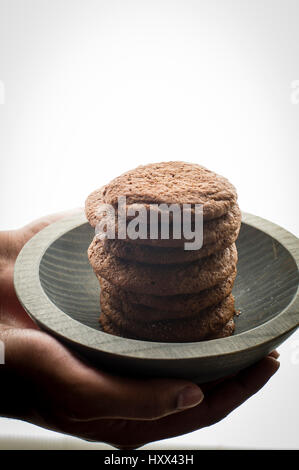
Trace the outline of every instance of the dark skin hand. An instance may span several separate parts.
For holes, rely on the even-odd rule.
[[[232,377],[200,387],[190,381],[164,378],[137,379],[120,377],[94,368],[80,359],[47,333],[40,331],[21,306],[16,296],[13,285],[13,272],[15,260],[22,246],[36,233],[47,225],[68,214],[64,213],[39,220],[19,230],[0,232],[0,338],[5,344],[5,365],[0,365],[0,415],[25,420],[43,427],[89,440],[105,442],[122,449],[136,448],[150,442],[180,435],[214,424],[224,418],[232,411],[261,389],[279,368],[278,353],[275,351],[256,364]]]

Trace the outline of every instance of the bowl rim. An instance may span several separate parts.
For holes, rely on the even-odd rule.
[[[16,259],[14,271],[14,285],[17,296],[22,305],[31,318],[43,329],[71,345],[87,350],[108,355],[146,360],[183,360],[197,359],[234,354],[260,346],[279,338],[299,327],[299,284],[295,295],[289,305],[273,318],[254,328],[238,334],[224,338],[198,342],[176,343],[169,343],[146,341],[117,337],[85,325],[71,317],[57,307],[47,296],[40,282],[39,269],[42,257],[50,245],[67,232],[88,223],[83,208],[81,212],[53,223],[42,230],[27,242]],[[274,223],[260,217],[242,211],[242,223],[249,225],[269,235],[284,246],[290,253],[299,269],[299,239],[291,233]]]

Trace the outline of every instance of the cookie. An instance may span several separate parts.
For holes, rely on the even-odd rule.
[[[207,340],[218,339],[230,336],[234,333],[235,329],[235,325],[234,318],[231,318],[224,327],[220,330],[204,339]]]
[[[138,322],[127,318],[120,309],[110,299],[108,294],[101,297],[101,309],[100,322],[103,330],[109,332],[109,326],[119,335],[127,337],[154,341],[171,342],[187,342],[200,341],[209,338],[214,338],[222,335],[222,330],[233,317],[235,312],[234,305],[234,297],[230,295],[217,305],[208,308],[204,310],[199,314],[187,319],[181,319]]]
[[[231,293],[236,275],[236,269],[229,277],[217,285],[209,289],[204,290],[196,294],[192,294],[165,296],[161,296],[141,294],[134,292],[126,291],[115,286],[103,278],[99,277],[101,289],[106,291],[113,297],[118,297],[122,304],[130,306],[131,305],[138,304],[138,311],[142,316],[151,312],[153,316],[156,311],[160,312],[163,311],[168,313],[174,318],[176,317],[196,314],[209,306],[217,304]]]
[[[101,326],[103,331],[109,334],[116,336],[133,339],[137,339],[141,340],[143,338],[138,338],[131,334],[119,328],[118,326],[111,322],[107,316],[102,316],[100,319]],[[234,333],[235,327],[235,323],[232,317],[224,327],[213,335],[204,338],[205,341],[209,340],[216,339],[224,338],[230,336]],[[155,339],[150,340],[155,342]],[[187,342],[183,340],[182,342]]]
[[[231,236],[239,230],[241,225],[241,212],[238,204],[235,204],[228,213],[223,216],[216,219],[203,221],[203,245],[220,242],[224,236]],[[192,242],[194,238],[190,240],[186,239],[183,234],[183,227],[181,230],[181,236],[179,239],[173,238],[173,232],[172,223],[170,220],[169,231],[169,239],[165,239],[161,238],[160,227],[157,239],[150,238],[150,234],[148,230],[148,238],[144,239],[140,238],[133,240],[127,237],[125,241],[135,244],[147,245],[161,248],[170,247],[174,248],[179,247],[184,247],[185,242]],[[191,229],[194,234],[194,226],[192,223]],[[116,237],[117,239],[118,228],[116,224]]]
[[[85,202],[85,213],[89,223],[92,227],[96,227],[96,226],[101,219],[101,218],[98,214],[98,208],[103,204],[104,204],[103,194],[105,187],[105,186],[101,188],[93,191],[88,197]]]
[[[236,269],[237,257],[237,252],[235,244],[225,249],[206,258],[187,264],[163,265],[151,265],[142,263],[130,262],[116,257],[105,251],[102,241],[94,238],[88,250],[88,255],[90,263],[96,274],[102,277],[122,289],[145,294],[160,295],[166,295],[187,294],[196,293],[214,286],[225,280]]]
[[[241,223],[241,212],[238,204],[234,204],[228,213],[221,217],[211,220],[203,221],[203,245],[207,244],[218,243],[222,240],[224,236],[233,236],[233,234],[239,231]],[[181,236],[179,239],[173,238],[173,227],[171,219],[169,222],[169,239],[163,239],[161,235],[161,224],[158,224],[158,235],[156,239],[151,238],[150,231],[150,224],[147,225],[147,238],[138,238],[134,240],[130,239],[126,231],[126,236],[125,240],[118,238],[118,232],[117,213],[115,219],[111,218],[115,227],[115,239],[124,242],[126,241],[135,245],[140,244],[161,247],[183,247],[184,243],[193,240],[188,240],[184,238],[183,225],[181,225]],[[98,214],[94,213],[88,216],[89,221],[92,226],[96,227],[97,223],[102,220],[103,214]],[[190,226],[193,233],[194,231],[194,223]],[[126,226],[128,226],[129,221]]]
[[[101,288],[100,299],[101,304],[109,299],[109,303],[119,311],[122,312],[122,317],[129,322],[133,322],[137,324],[153,322],[164,320],[170,321],[180,319],[195,318],[195,316],[199,316],[209,308],[218,304],[224,300],[223,298],[220,302],[215,303],[204,309],[194,312],[186,311],[173,311],[156,309],[139,304],[134,304],[123,300],[117,296],[113,296],[107,291]]]
[[[105,251],[110,253],[115,256],[124,259],[143,263],[160,265],[169,264],[178,264],[191,262],[200,259],[227,248],[235,242],[239,233],[239,229],[213,243],[206,244],[199,250],[185,250],[184,247],[168,247],[162,248],[160,247],[129,243],[122,240],[117,240],[105,239],[103,243]]]
[[[95,214],[99,203],[105,203],[117,207],[119,195],[126,197],[127,206],[134,204],[142,204],[148,209],[154,204],[179,204],[182,208],[182,204],[203,204],[203,216],[205,220],[221,217],[229,211],[236,202],[237,196],[234,186],[225,178],[197,164],[174,161],[170,162],[154,163],[138,167],[125,173],[114,179],[107,185],[91,193],[86,201],[86,214],[91,225],[96,226]]]
[[[234,299],[231,293],[236,274],[237,254],[235,243],[241,224],[241,212],[237,203],[237,195],[234,186],[226,179],[199,165],[181,162],[164,162],[146,165],[127,172],[90,194],[86,201],[86,215],[91,225],[99,229],[98,225],[106,214],[100,214],[103,204],[110,205],[116,232],[114,239],[102,240],[96,235],[88,250],[89,260],[101,284],[101,303],[102,309],[100,320],[104,331],[127,337],[145,339],[153,341],[182,342],[218,338],[232,334],[234,330]],[[203,247],[199,250],[184,250],[184,243],[194,241],[184,239],[184,230],[180,239],[173,239],[174,214],[169,210],[169,239],[163,239],[160,232],[156,240],[150,237],[150,216],[159,214],[161,204],[168,205],[177,204],[181,210],[181,216],[189,213],[192,232],[195,227],[195,204],[201,204],[203,208]],[[121,226],[120,211],[118,205],[120,196],[125,197],[126,211],[124,221],[126,228],[133,227],[136,221],[132,222],[141,207],[145,210],[146,222],[145,239],[138,238],[134,240],[127,235],[118,239]],[[158,216],[158,228],[161,233],[162,218]],[[134,209],[129,216],[128,209]],[[184,218],[180,222],[182,230]]]

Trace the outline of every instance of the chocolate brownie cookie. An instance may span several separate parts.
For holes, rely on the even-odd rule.
[[[129,322],[142,323],[154,322],[158,321],[184,319],[190,318],[191,320],[197,316],[199,316],[209,308],[218,304],[224,299],[199,311],[195,312],[160,310],[138,304],[129,303],[116,296],[112,296],[108,290],[101,289],[100,300],[101,304],[105,303],[109,298],[109,303],[122,313],[122,317]]]
[[[214,243],[206,244],[199,250],[185,250],[184,247],[161,247],[130,243],[126,241],[120,240],[105,239],[103,243],[105,251],[110,253],[113,255],[123,259],[150,264],[178,264],[191,262],[200,259],[227,248],[235,242],[239,233],[239,229],[225,236]]]
[[[102,315],[100,321],[103,331],[107,333],[112,335],[124,337],[124,338],[137,339],[141,340],[142,338],[138,337],[138,338],[133,335],[122,329],[117,325],[110,321],[110,320],[106,315]],[[232,317],[225,326],[220,330],[212,335],[205,338],[203,340],[207,340],[218,339],[230,336],[234,333],[235,327],[235,323]],[[156,341],[154,338],[150,341]],[[187,342],[183,340],[179,342]],[[164,340],[168,343],[169,341]]]
[[[207,336],[205,339],[207,340],[218,339],[230,336],[234,333],[235,327],[235,325],[234,318],[231,318],[223,328],[215,333]]]
[[[240,228],[241,220],[241,212],[237,203],[233,203],[226,214],[212,220],[204,220],[203,227],[203,244],[215,243],[221,240],[226,235],[230,235],[236,232]],[[95,191],[87,198],[85,210],[89,222],[94,228],[101,221],[104,215],[103,213],[98,213],[97,210],[104,202],[103,193],[105,187]],[[169,228],[170,239],[161,239],[160,228],[157,240],[150,238],[149,223],[148,224],[147,239],[140,239],[132,240],[128,237],[126,241],[136,244],[148,245],[166,247],[180,247],[188,240],[184,240],[182,231],[182,238],[178,239],[172,239],[173,229],[171,218],[170,217]],[[115,227],[116,239],[118,239],[118,217],[116,211],[115,220]],[[192,226],[192,230],[194,230],[194,223]],[[129,221],[127,221],[128,226]]]
[[[234,186],[225,178],[197,164],[175,161],[172,162],[153,163],[144,166],[140,166],[121,175],[99,190],[99,195],[105,203],[117,206],[119,196],[125,196],[127,205],[134,204],[171,204],[176,203],[181,205],[186,204],[203,204],[203,215],[206,220],[219,217],[227,213],[237,200],[237,195]],[[97,193],[93,192],[86,204],[88,213],[93,211],[93,206],[98,197]]]
[[[222,240],[223,237],[231,235],[240,229],[242,215],[238,204],[234,204],[228,213],[218,218],[211,220],[203,220],[203,245],[207,244],[216,243]],[[182,229],[181,233],[182,235],[180,239],[173,238],[172,222],[170,220],[169,235],[170,233],[169,239],[162,239],[159,231],[158,239],[151,239],[149,235],[147,239],[138,238],[134,241],[129,238],[125,239],[130,243],[162,247],[182,247],[185,242],[192,241],[184,238]],[[192,231],[194,231],[194,227],[192,224]],[[116,224],[116,234],[118,233]]]
[[[103,193],[105,189],[105,185],[101,188],[93,191],[88,197],[85,202],[85,213],[90,225],[93,227],[97,227],[96,226],[101,219],[101,215],[100,217],[98,213],[98,209],[103,203],[104,205],[104,199]]]
[[[235,271],[237,260],[237,252],[235,244],[223,250],[208,257],[188,264],[164,265],[152,265],[127,261],[116,257],[105,251],[102,241],[95,237],[88,250],[88,256],[91,264],[96,274],[104,278],[120,288],[145,294],[162,295],[172,295],[196,293],[214,286],[225,280],[229,275]]]
[[[241,221],[241,212],[237,203],[235,204],[227,214],[216,219],[203,221],[203,245],[215,243],[219,242],[225,236],[231,235],[240,229]],[[173,227],[170,219],[169,226],[169,239],[164,239],[161,237],[160,224],[158,227],[159,230],[157,239],[150,239],[150,226],[148,223],[147,237],[146,239],[138,238],[133,240],[128,237],[124,240],[120,240],[135,244],[165,247],[182,247],[186,241],[192,241],[184,238],[183,233],[183,228],[181,231],[182,236],[178,239],[173,238]],[[90,224],[95,227],[102,220],[103,214],[92,213],[94,214],[88,216]],[[115,222],[115,239],[118,239],[118,230],[117,215],[116,213]],[[194,226],[191,226],[192,231],[194,232]]]
[[[100,231],[99,222],[106,222],[106,214],[100,210],[112,208],[111,216],[116,232],[114,238],[102,240],[96,235],[88,250],[89,260],[101,284],[101,303],[102,309],[100,320],[104,331],[126,337],[156,341],[196,341],[224,337],[234,332],[234,299],[231,293],[236,274],[237,252],[235,243],[241,224],[241,215],[234,186],[226,179],[199,165],[181,162],[166,162],[146,165],[127,172],[90,194],[86,201],[86,215],[91,225]],[[192,216],[188,220],[194,233],[196,220],[196,204],[201,204],[203,209],[203,247],[199,250],[184,250],[184,244],[193,240],[184,239],[185,215]],[[162,239],[161,232],[164,219],[159,212],[163,203],[169,218],[169,239]],[[119,240],[120,229],[129,227],[141,231],[145,239],[131,237],[123,233]],[[152,216],[156,216],[158,238],[150,237]],[[124,220],[119,218],[121,213],[118,203],[121,196],[126,198]],[[181,225],[181,235],[179,239],[173,239],[173,229],[175,222]],[[147,227],[139,227],[137,219],[141,209],[147,222]],[[174,203],[182,209],[177,221],[171,207]],[[121,221],[126,226],[121,228]]]
[[[107,316],[102,316],[100,323],[101,323],[102,329],[105,332],[116,336],[120,336],[125,338],[136,339],[141,339],[143,338],[138,338],[124,330],[121,330],[118,326],[111,322]],[[213,335],[207,337],[202,340],[208,340],[224,338],[232,335],[235,329],[235,323],[232,317],[224,327]],[[183,340],[179,342],[186,342],[186,340]],[[154,338],[150,341],[156,341]],[[166,343],[170,341],[165,340]],[[196,341],[202,341],[201,339]]]
[[[217,305],[204,310],[198,315],[184,319],[177,319],[139,322],[127,318],[116,304],[115,301],[111,301],[108,294],[102,293],[100,322],[104,331],[109,332],[113,330],[115,334],[132,338],[166,342],[187,342],[200,341],[208,338],[222,336],[223,330],[227,324],[233,317],[235,312],[234,305],[234,297],[230,295]]]
[[[186,316],[196,314],[209,306],[217,304],[231,293],[236,275],[236,270],[230,276],[219,284],[209,289],[204,290],[196,294],[191,294],[167,296],[161,296],[142,294],[121,289],[115,286],[103,278],[99,277],[101,288],[107,292],[113,297],[118,297],[121,302],[126,305],[137,304],[138,306],[138,310],[143,315],[153,310],[158,312],[165,311],[174,317],[176,316]]]

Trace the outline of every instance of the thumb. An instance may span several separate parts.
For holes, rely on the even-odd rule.
[[[88,399],[85,403],[90,404],[85,407],[85,412],[81,419],[115,418],[139,420],[154,420],[195,406],[201,403],[204,397],[202,390],[195,384],[189,381],[183,380],[158,378],[152,379],[136,379],[117,376],[112,375],[89,368],[85,372],[84,382],[86,386],[85,390],[88,395]]]
[[[72,216],[73,215],[78,214],[82,212],[82,208],[76,208],[65,211],[62,211],[58,213],[48,215],[40,218],[31,222],[23,227],[13,231],[14,236],[15,246],[17,254],[27,241],[44,228],[53,223],[63,218]]]

